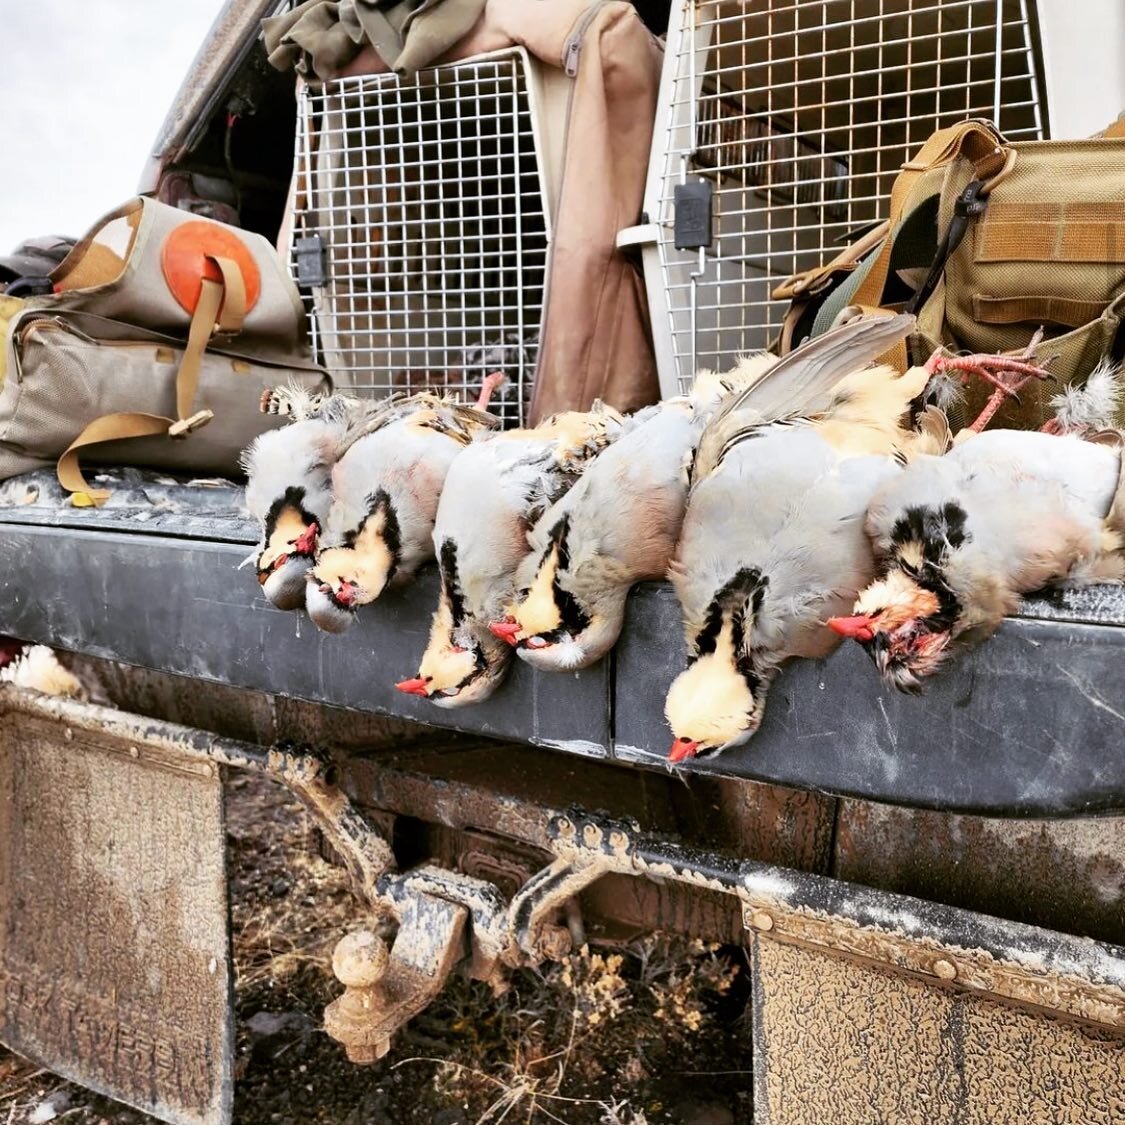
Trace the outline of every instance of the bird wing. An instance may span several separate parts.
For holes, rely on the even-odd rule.
[[[730,443],[758,425],[790,416],[814,414],[830,404],[832,389],[846,376],[865,367],[906,337],[914,328],[915,318],[904,313],[891,317],[873,316],[859,318],[807,342],[764,372],[745,388],[732,396],[719,408],[705,430],[699,445],[694,472],[695,479],[702,479],[715,470]]]

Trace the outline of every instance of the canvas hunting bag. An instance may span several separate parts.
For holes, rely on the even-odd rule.
[[[917,331],[892,360],[898,366],[924,361],[939,344],[956,352],[1020,353],[1040,327],[1045,332],[1036,357],[1047,360],[1055,380],[1027,386],[999,410],[994,426],[1037,429],[1051,414],[1048,401],[1064,383],[1083,382],[1098,363],[1113,353],[1125,311],[1125,136],[1117,125],[1090,139],[1008,143],[988,121],[970,120],[935,133],[900,173],[892,190],[889,220],[825,265],[790,278],[773,295],[791,301],[782,340],[783,349],[827,330],[846,308],[907,310],[917,314]],[[957,413],[971,420],[989,396],[991,387],[970,384]]]
[[[263,237],[181,211],[150,199],[136,199],[102,218],[50,276],[54,292],[7,307],[0,378],[0,479],[55,463],[61,486],[100,504],[109,494],[87,485],[78,461],[147,466],[200,473],[237,473],[239,453],[251,439],[278,422],[258,410],[263,390],[278,383],[294,382],[311,390],[328,389],[326,375],[313,363],[306,341],[304,313],[296,290],[272,245]]]

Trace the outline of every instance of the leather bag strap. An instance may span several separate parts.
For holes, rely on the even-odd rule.
[[[912,190],[926,172],[951,163],[960,156],[974,164],[977,179],[986,181],[989,190],[1000,174],[1010,167],[1012,151],[989,123],[970,120],[935,132],[926,142],[913,159],[905,163],[892,188],[889,219],[891,232],[883,243],[876,259],[852,298],[853,304],[875,306],[881,305],[892,257],[895,234],[908,211]]]
[[[102,416],[89,423],[71,443],[58,460],[56,472],[60,485],[69,492],[85,494],[95,506],[103,505],[110,495],[110,491],[92,488],[85,479],[79,464],[80,450],[105,442],[160,435],[183,438],[213,418],[210,409],[191,414],[197,390],[203,355],[210,340],[216,331],[234,333],[240,331],[246,316],[246,287],[237,264],[228,258],[209,256],[222,274],[223,282],[203,278],[199,299],[193,312],[182,360],[176,375],[176,419],[146,413],[122,412]]]

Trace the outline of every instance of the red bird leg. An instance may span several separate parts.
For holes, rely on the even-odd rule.
[[[964,379],[976,376],[991,384],[995,389],[979,415],[967,429],[979,433],[991,420],[1007,397],[1018,398],[1018,391],[1033,379],[1049,379],[1050,373],[1044,368],[1028,362],[1042,335],[1040,329],[1020,356],[977,354],[965,356],[947,356],[938,351],[933,354],[924,366],[929,375],[954,371]],[[1004,376],[1017,376],[1010,380]]]
[[[979,433],[986,427],[1008,396],[1018,398],[1018,392],[1033,376],[1028,376],[1014,384],[997,386],[974,421],[965,428],[971,431]]]
[[[491,398],[496,389],[502,384],[506,377],[505,372],[497,371],[489,374],[484,377],[476,405],[479,410],[487,410]]]

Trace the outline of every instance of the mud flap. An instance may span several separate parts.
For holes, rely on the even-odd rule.
[[[234,1025],[221,780],[217,766],[171,747],[68,727],[64,722],[22,712],[17,694],[5,692],[0,704],[0,1040],[11,1049],[78,1083],[173,1123],[225,1125],[231,1116]]]
[[[935,1125],[988,1125],[1056,1122],[1111,1123],[1125,1119],[1125,949],[833,881],[776,870],[746,880],[745,920],[751,935],[755,1125],[870,1125],[874,1122],[926,1122]]]

